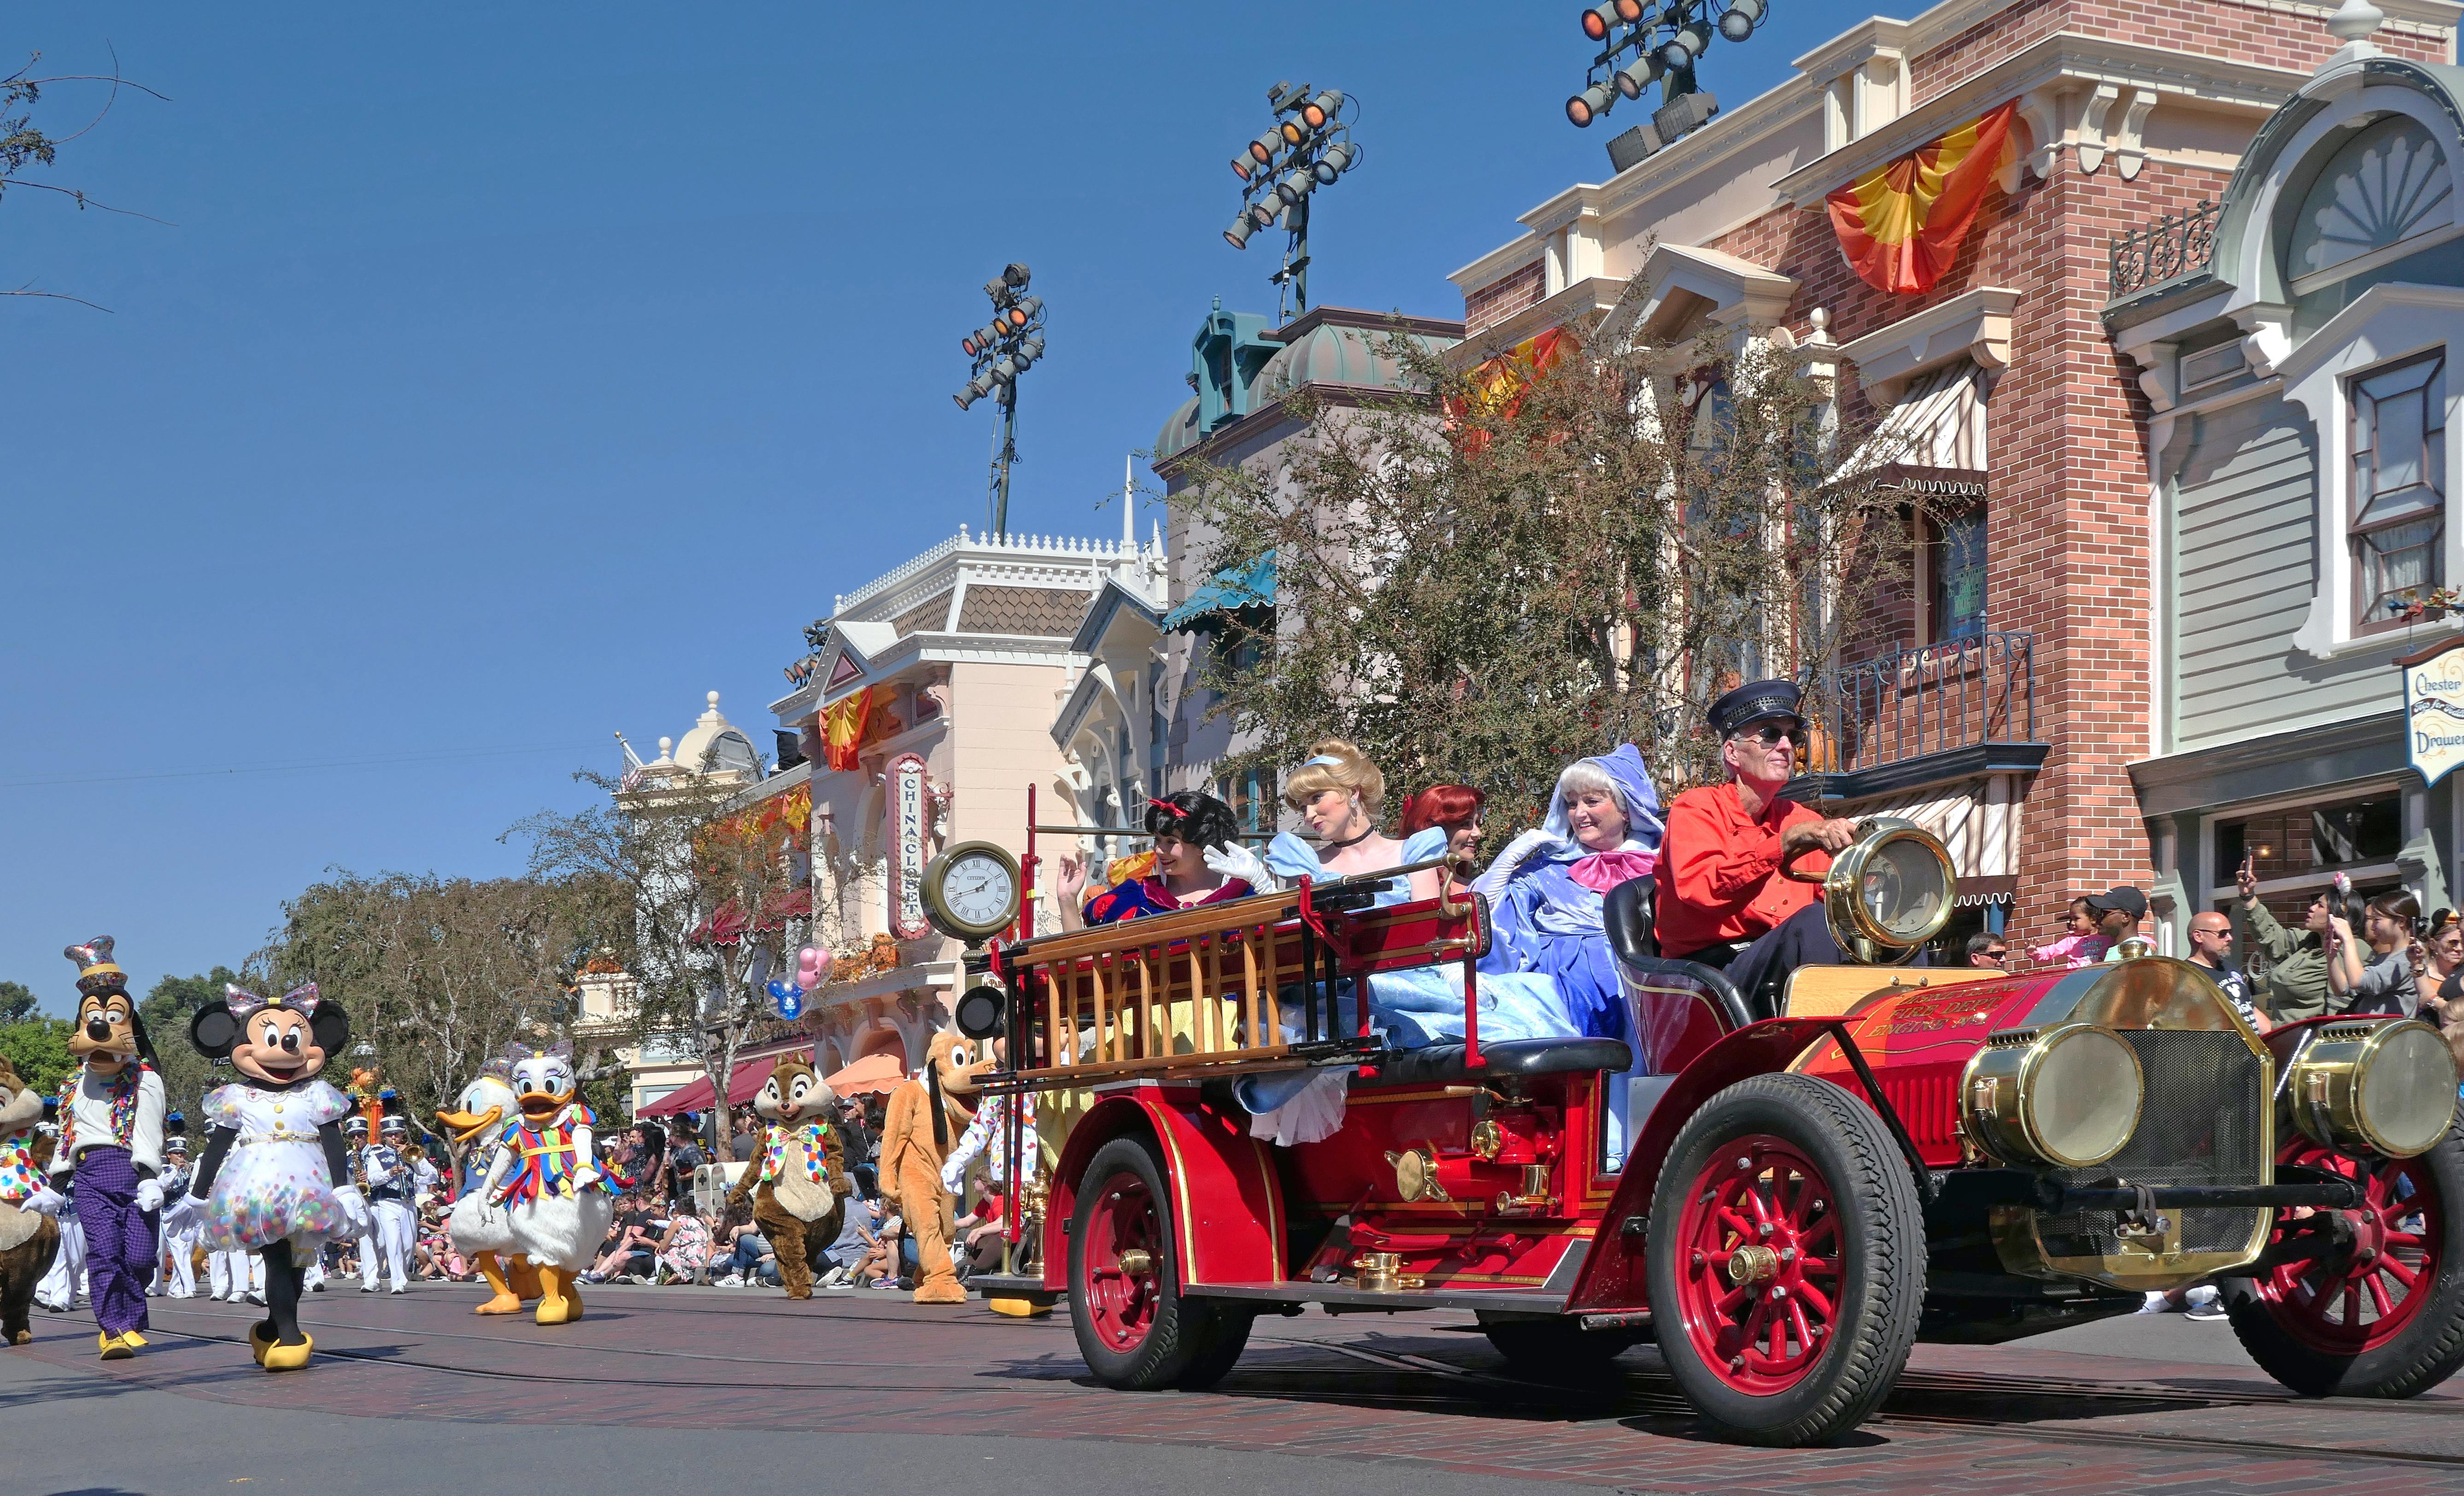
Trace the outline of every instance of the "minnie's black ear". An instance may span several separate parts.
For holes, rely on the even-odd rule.
[[[310,1025],[314,1040],[330,1061],[339,1059],[349,1042],[350,1028],[348,1016],[339,1003],[328,999],[319,1001]]]
[[[224,1001],[216,1001],[202,1006],[191,1020],[188,1032],[189,1042],[200,1054],[209,1059],[228,1058],[233,1045],[242,1032],[242,1026]]]

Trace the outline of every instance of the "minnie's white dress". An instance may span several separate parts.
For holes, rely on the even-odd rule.
[[[248,1084],[226,1085],[209,1094],[204,1108],[209,1127],[236,1129],[237,1134],[215,1175],[204,1213],[207,1243],[212,1250],[253,1252],[286,1237],[300,1247],[313,1247],[347,1229],[344,1212],[336,1196],[319,1129],[348,1114],[352,1105],[339,1090],[320,1079],[285,1090],[265,1090]]]

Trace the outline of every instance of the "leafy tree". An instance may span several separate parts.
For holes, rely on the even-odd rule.
[[[1824,669],[1881,635],[1907,583],[1911,516],[1903,494],[1875,486],[1870,468],[1890,455],[1867,420],[1839,421],[1827,379],[1781,336],[1737,345],[1720,334],[1682,347],[1619,337],[1617,314],[1569,329],[1587,347],[1540,370],[1506,358],[1462,372],[1399,335],[1385,341],[1407,376],[1408,393],[1355,408],[1332,408],[1303,391],[1287,397],[1291,415],[1309,429],[1270,463],[1200,468],[1178,496],[1208,569],[1245,568],[1273,553],[1276,605],[1228,616],[1199,671],[1245,747],[1222,765],[1235,778],[1254,768],[1267,783],[1322,737],[1350,737],[1379,762],[1398,793],[1438,781],[1468,782],[1488,793],[1491,841],[1536,822],[1565,763],[1632,740],[1670,789],[1718,778],[1717,748],[1702,726],[1706,704],[1737,681],[1768,672],[1821,688]],[[1839,472],[1841,453],[1863,451],[1857,474]]]
[[[397,873],[367,876],[329,869],[328,876],[284,905],[285,923],[251,963],[268,997],[311,979],[350,1015],[353,1038],[349,1053],[336,1058],[333,1079],[342,1085],[351,1068],[371,1066],[400,1093],[414,1124],[447,1105],[488,1058],[514,1038],[544,1039],[561,1030],[570,1015],[573,974],[595,942],[578,913],[588,909],[588,896],[527,878],[479,880]]]
[[[40,1001],[33,990],[21,983],[11,980],[0,980],[0,1024],[14,1023],[35,1016]]]
[[[55,1093],[74,1067],[68,1046],[72,1026],[68,1020],[32,1017],[0,1025],[0,1055],[5,1055],[23,1081],[44,1094]]]

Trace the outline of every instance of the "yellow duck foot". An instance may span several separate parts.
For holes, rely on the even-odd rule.
[[[304,1335],[297,1344],[275,1343],[267,1348],[261,1363],[268,1372],[277,1372],[300,1369],[308,1365],[313,1349],[313,1339]]]
[[[133,1358],[136,1353],[136,1347],[130,1344],[124,1334],[99,1335],[100,1349],[99,1358],[105,1361]]]
[[[249,1332],[249,1341],[254,1361],[261,1366],[265,1363],[267,1353],[274,1343],[274,1327],[269,1319],[252,1326]]]
[[[518,1313],[523,1307],[521,1300],[511,1292],[504,1292],[496,1295],[474,1309],[473,1312],[480,1314],[500,1314]]]

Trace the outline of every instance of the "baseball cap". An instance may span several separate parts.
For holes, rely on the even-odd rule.
[[[2101,912],[2123,912],[2135,920],[2144,917],[2147,908],[2145,896],[2140,890],[2127,885],[2111,888],[2101,894],[2089,896],[2085,901],[2090,908]]]

